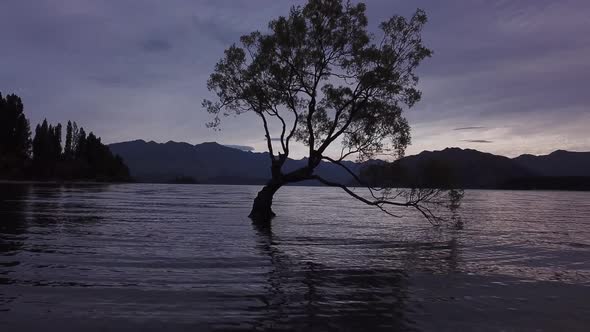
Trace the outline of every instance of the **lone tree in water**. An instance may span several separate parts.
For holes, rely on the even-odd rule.
[[[433,53],[422,44],[421,31],[428,18],[423,10],[417,10],[410,19],[394,16],[380,25],[381,33],[377,37],[367,31],[367,20],[364,3],[354,4],[340,0],[310,0],[304,7],[293,7],[288,17],[281,17],[270,22],[268,32],[256,32],[240,37],[241,45],[232,45],[217,64],[208,82],[208,88],[217,95],[218,101],[205,100],[202,105],[216,117],[208,126],[218,128],[221,116],[255,113],[262,122],[269,154],[272,177],[255,198],[250,216],[255,221],[268,221],[275,215],[272,210],[273,196],[283,185],[308,180],[316,180],[328,186],[339,187],[351,196],[393,215],[387,208],[394,207],[411,207],[417,209],[430,220],[436,220],[431,205],[444,205],[445,189],[414,189],[370,188],[365,196],[347,187],[345,183],[336,183],[313,173],[321,161],[335,164],[347,170],[354,179],[363,185],[362,180],[342,162],[346,159],[355,157],[361,161],[386,152],[400,158],[410,141],[410,128],[402,113],[404,107],[412,107],[420,98],[421,94],[416,87],[418,79],[414,71],[421,62]],[[290,153],[293,140],[303,143],[308,149],[306,166],[290,172],[284,172],[283,167]],[[336,147],[340,152],[338,157],[329,156],[327,150]]]

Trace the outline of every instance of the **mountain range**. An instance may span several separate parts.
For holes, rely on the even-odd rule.
[[[139,182],[174,182],[173,179],[184,178],[192,178],[199,183],[222,184],[264,184],[270,177],[270,163],[269,154],[246,151],[238,147],[226,146],[213,142],[209,142],[193,145],[186,143],[170,141],[166,143],[147,142],[142,140],[128,141],[109,145],[112,152],[121,156],[129,168],[133,177]],[[353,179],[342,167],[329,163],[322,163],[315,169],[318,174],[330,180],[347,183]],[[283,167],[286,172],[302,167],[307,163],[307,159],[294,160],[289,158]],[[358,174],[363,165],[346,160],[345,165]],[[312,182],[305,182],[301,184],[315,184]]]
[[[463,188],[508,189],[570,189],[583,190],[590,189],[590,152],[571,152],[559,150],[547,155],[538,156],[524,155],[514,158],[510,158],[470,149],[448,148],[441,151],[425,151],[417,155],[409,156],[391,163],[379,165],[374,165],[364,168],[362,174],[365,181],[375,185],[402,186],[439,186],[450,185]]]
[[[590,152],[571,152],[560,150],[543,156],[524,155],[514,158],[510,158],[470,149],[448,148],[441,151],[425,151],[419,154],[403,158],[392,163],[376,160],[360,163],[346,161],[345,165],[358,175],[370,170],[380,178],[376,181],[383,181],[389,173],[382,171],[393,168],[403,169],[405,178],[427,178],[426,173],[433,163],[444,168],[447,175],[452,177],[456,185],[465,188],[519,188],[530,189],[535,188],[560,189],[564,186],[579,189],[590,188]],[[262,184],[270,177],[269,162],[269,154],[265,152],[259,153],[209,142],[194,145],[180,142],[157,143],[152,141],[137,140],[108,145],[112,152],[121,156],[129,168],[133,177],[139,182],[175,182],[175,179],[188,179],[192,182],[214,184]],[[316,170],[317,174],[330,180],[351,185],[354,181],[343,167],[329,163],[322,163]],[[304,158],[299,160],[289,159],[284,166],[286,172],[302,166],[308,161]],[[306,186],[315,183],[306,181]]]

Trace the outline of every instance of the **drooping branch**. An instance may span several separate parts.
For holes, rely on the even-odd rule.
[[[343,164],[341,160],[336,160],[326,156],[322,156],[322,159],[330,162],[341,167],[342,168],[360,185],[368,189],[371,195],[374,199],[379,199],[375,194],[374,192],[377,192],[382,191],[386,188],[380,188],[374,187],[369,185],[364,181],[353,171],[345,165]],[[396,197],[394,199],[398,197],[396,195]]]
[[[444,203],[441,201],[432,200],[442,194],[445,190],[435,189],[411,189],[407,192],[403,192],[406,199],[404,202],[397,202],[392,200],[402,196],[400,193],[390,199],[384,197],[380,198],[373,197],[373,200],[368,199],[356,193],[345,185],[340,183],[327,180],[317,174],[310,177],[325,185],[332,187],[336,187],[341,189],[352,197],[368,205],[377,207],[378,208],[389,215],[396,216],[386,209],[387,206],[398,207],[408,207],[413,208],[420,212],[429,222],[436,224],[442,220],[442,218],[434,213],[428,205],[439,206]]]

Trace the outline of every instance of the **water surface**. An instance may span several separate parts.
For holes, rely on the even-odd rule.
[[[162,185],[139,184],[58,186],[1,184],[0,189],[0,322],[4,331],[59,329],[67,331],[188,330],[379,330],[451,331],[462,330],[499,331],[585,331],[590,325],[590,192],[468,191],[460,213],[462,224],[435,228],[411,210],[401,210],[402,218],[396,220],[354,200],[334,188],[288,187],[280,190],[274,204],[277,216],[271,230],[256,228],[246,216],[258,187],[242,186]]]

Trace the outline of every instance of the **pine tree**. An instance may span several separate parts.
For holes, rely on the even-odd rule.
[[[53,153],[52,158],[53,161],[56,161],[62,158],[62,148],[61,144],[62,136],[62,126],[59,122],[53,129],[52,136],[52,149]]]
[[[0,92],[0,154],[4,157],[1,159],[10,159],[17,162],[21,162],[25,160],[29,157],[31,148],[30,129],[29,122],[23,111],[24,107],[21,98],[13,94],[3,98]]]
[[[73,129],[71,121],[68,121],[66,131],[66,136],[64,152],[64,159],[67,160],[71,160],[72,158],[72,133]]]
[[[77,145],[78,141],[77,140],[79,133],[78,127],[76,122],[73,122],[72,125],[72,138],[71,153],[71,157],[74,158],[76,150],[77,150]]]
[[[41,180],[57,178],[73,180],[80,179],[91,179],[101,181],[129,181],[129,170],[120,157],[112,154],[107,146],[101,143],[101,139],[92,133],[87,135],[83,128],[78,129],[76,122],[68,121],[66,131],[65,146],[62,150],[62,124],[52,126],[46,119],[35,127],[35,135],[32,141],[29,122],[23,112],[23,103],[17,95],[8,95],[4,98],[0,92],[0,177],[12,179],[16,178],[23,179],[28,175]]]
[[[77,159],[85,159],[86,157],[86,135],[85,131],[83,127],[81,127],[78,134],[76,138],[77,143],[76,146],[76,150],[75,154]]]
[[[35,132],[35,136],[33,140],[33,158],[36,163],[40,163],[48,158],[49,151],[48,147],[49,133],[49,126],[45,118],[41,125],[37,125]]]

